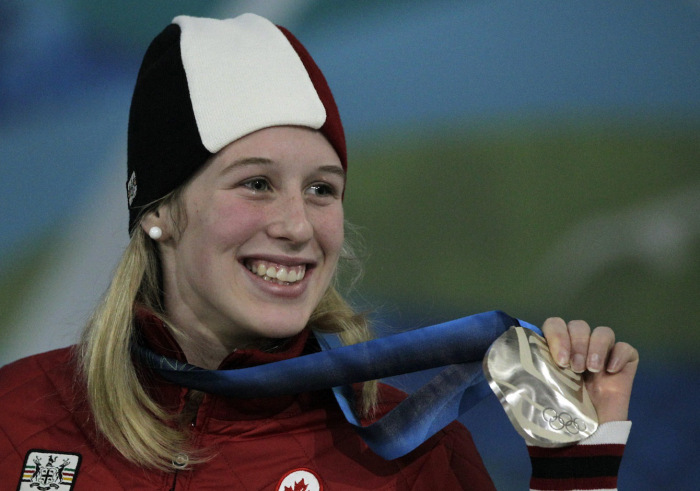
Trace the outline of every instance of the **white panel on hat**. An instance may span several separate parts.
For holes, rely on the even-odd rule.
[[[254,131],[271,126],[296,125],[319,129],[327,119],[325,109],[300,58],[282,32],[268,20],[253,14],[244,14],[236,18],[223,20],[178,16],[172,21],[181,27],[180,47],[196,121],[202,143],[209,152],[216,153],[228,144]]]

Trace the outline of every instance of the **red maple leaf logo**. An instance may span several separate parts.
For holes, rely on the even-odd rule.
[[[308,491],[308,485],[306,484],[304,479],[302,477],[301,481],[295,482],[294,488],[293,489],[288,486],[285,486],[284,491]]]

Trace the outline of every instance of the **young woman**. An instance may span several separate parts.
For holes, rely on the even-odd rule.
[[[289,32],[260,17],[248,14],[224,21],[178,16],[148,47],[138,77],[130,110],[127,190],[131,239],[104,299],[85,328],[81,344],[18,361],[0,370],[0,475],[18,489],[166,489],[327,490],[490,489],[494,488],[466,428],[453,422],[405,456],[387,461],[371,451],[347,421],[329,390],[252,398],[219,397],[165,381],[142,361],[134,347],[207,369],[238,369],[287,360],[320,350],[312,330],[338,333],[347,345],[371,339],[367,321],[350,308],[333,286],[338,262],[353,258],[344,238],[343,200],[347,163],[343,129],[334,100],[321,72],[301,44]],[[566,449],[530,448],[533,459],[533,489],[615,488],[619,462],[629,429],[627,408],[638,359],[636,349],[615,341],[612,329],[552,318],[542,327],[556,362],[583,374],[602,425],[593,437]],[[356,413],[367,423],[378,420],[405,397],[394,389],[369,381],[358,387]]]

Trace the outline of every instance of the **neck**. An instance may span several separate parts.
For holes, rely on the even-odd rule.
[[[212,325],[212,319],[202,319],[181,303],[169,302],[166,296],[166,314],[171,333],[182,350],[189,363],[207,369],[217,369],[228,355],[239,349],[259,348],[263,349],[271,341],[275,341],[239,333],[233,325]]]
[[[225,358],[232,352],[236,350],[235,348],[230,349],[219,342],[216,338],[212,339],[205,339],[201,337],[190,334],[179,329],[172,329],[173,335],[180,346],[188,362],[196,366],[207,369],[217,369]]]
[[[222,337],[218,336],[216,331],[209,329],[196,321],[190,322],[184,322],[180,319],[170,319],[174,325],[170,329],[171,333],[182,350],[188,362],[193,365],[207,369],[217,369],[228,355],[238,350],[256,349],[261,351],[274,352],[287,341],[287,339],[242,337],[236,338],[229,336]]]

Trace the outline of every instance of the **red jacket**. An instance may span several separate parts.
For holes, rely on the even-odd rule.
[[[24,475],[26,489],[43,489],[29,486],[38,459],[48,482],[57,482],[57,465],[66,460],[70,461],[63,471],[63,486],[58,490],[135,490],[139,489],[188,490],[314,490],[311,481],[315,474],[323,490],[430,490],[493,489],[493,485],[467,430],[458,423],[451,424],[409,455],[393,461],[385,461],[370,450],[346,421],[330,390],[258,400],[238,400],[205,395],[197,412],[193,430],[194,446],[207,450],[212,457],[208,462],[172,473],[143,469],[128,462],[96,436],[70,349],[66,348],[24,359],[0,369],[0,489],[16,489]],[[240,368],[300,354],[307,336],[301,336],[283,355],[244,350],[236,352],[225,361],[222,368]],[[183,408],[187,389],[160,382],[155,390],[160,403],[173,407]],[[402,393],[383,385],[380,413],[385,412],[401,400]],[[294,470],[305,470],[293,475],[283,483],[282,478]],[[175,348],[172,344],[160,348]]]
[[[70,347],[20,360],[0,369],[0,490],[199,490],[219,489],[284,491],[409,490],[490,490],[494,487],[468,432],[460,423],[452,423],[409,454],[389,462],[374,454],[346,421],[329,390],[289,396],[252,400],[232,399],[205,395],[196,412],[192,431],[194,447],[206,450],[211,460],[171,473],[141,468],[127,461],[96,434]],[[582,489],[580,485],[615,488],[617,467],[611,471],[610,456],[618,462],[624,445],[571,446],[567,449],[530,449],[536,469],[530,486],[534,489]],[[265,353],[253,350],[238,350],[225,360],[220,368],[241,368],[301,355],[308,346],[307,333],[303,332],[281,353]],[[184,361],[184,355],[165,328],[152,318],[142,324],[142,331],[151,347],[164,354]],[[174,411],[182,411],[189,390],[155,379],[147,381],[153,396],[158,402]],[[397,390],[383,385],[379,416],[394,407],[405,396]],[[561,475],[562,459],[576,459],[576,469],[587,459],[585,476]]]

